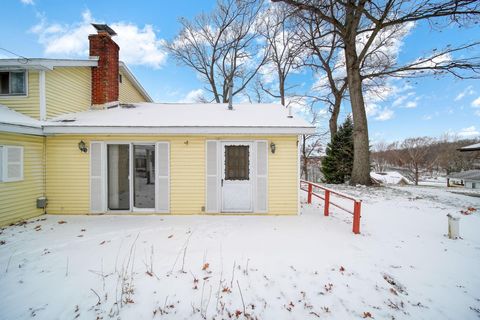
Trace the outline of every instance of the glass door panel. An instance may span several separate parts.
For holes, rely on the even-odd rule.
[[[134,208],[155,209],[155,145],[151,145],[134,145],[134,169],[133,167],[134,175]]]
[[[108,210],[130,210],[130,198],[129,175],[130,166],[129,162],[129,152],[130,148],[129,144],[107,144],[108,170]]]

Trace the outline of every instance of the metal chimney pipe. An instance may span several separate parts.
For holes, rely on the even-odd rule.
[[[229,89],[228,106],[228,110],[233,110],[232,100],[233,96],[233,80],[231,80],[229,84]]]

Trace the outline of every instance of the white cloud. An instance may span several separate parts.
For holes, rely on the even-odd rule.
[[[374,119],[375,120],[380,121],[384,121],[392,119],[394,115],[394,111],[393,110],[386,107],[383,108],[379,105],[375,103],[367,103],[365,109],[366,109],[366,113],[368,117],[373,117]]]
[[[480,108],[480,97],[479,97],[476,99],[471,103],[472,107],[476,108]]]
[[[21,3],[28,5],[34,5],[34,1],[32,0],[21,0]]]
[[[405,108],[416,108],[417,106],[417,102],[415,101],[409,101],[405,106]]]
[[[45,54],[49,56],[76,57],[88,57],[88,35],[96,32],[94,28],[90,25],[93,22],[101,22],[94,19],[89,10],[85,10],[82,14],[82,21],[76,23],[64,25],[56,23],[48,23],[47,19],[43,16],[38,24],[32,27],[30,31],[38,36],[39,43],[43,45]],[[120,59],[130,65],[146,65],[154,68],[158,68],[166,62],[167,53],[163,48],[164,40],[157,37],[152,25],[146,25],[140,27],[132,23],[122,22],[115,22],[109,24],[118,34],[114,39],[120,47]]]
[[[472,95],[475,93],[475,90],[473,90],[473,86],[471,85],[469,85],[461,92],[455,97],[454,101],[458,101],[464,98],[465,96]]]
[[[421,118],[424,120],[431,120],[432,119],[432,115],[425,115]]]
[[[472,126],[461,129],[458,133],[458,136],[466,138],[471,137],[479,136],[480,134],[480,133],[476,128],[475,126]]]
[[[375,118],[375,120],[382,121],[390,120],[394,115],[394,111],[390,109],[386,108],[385,108],[381,110]]]
[[[182,99],[177,102],[182,103],[190,103],[197,102],[201,101],[205,93],[203,89],[197,89],[191,91]]]

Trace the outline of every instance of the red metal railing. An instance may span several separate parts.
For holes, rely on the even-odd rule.
[[[330,205],[334,206],[353,215],[353,233],[358,234],[360,233],[361,204],[361,200],[334,190],[327,188],[315,183],[303,180],[300,180],[300,189],[307,192],[307,203],[310,204],[312,203],[312,196],[314,196],[323,200],[324,200],[324,216],[329,216]],[[332,194],[338,197],[353,201],[353,211],[346,208],[336,203],[331,200],[331,196]],[[317,189],[323,190],[323,195],[316,192],[316,188]]]

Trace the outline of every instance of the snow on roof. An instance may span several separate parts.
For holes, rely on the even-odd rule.
[[[83,112],[63,115],[50,120],[45,123],[45,131],[52,133],[60,132],[58,128],[70,129],[70,132],[87,127],[91,130],[102,128],[159,128],[169,133],[225,133],[234,131],[240,133],[310,133],[314,132],[314,126],[297,115],[289,119],[287,108],[276,104],[234,104],[233,110],[228,110],[227,104],[171,103],[136,103],[100,110],[91,110]]]
[[[462,151],[480,151],[480,143],[476,143],[478,144],[474,144],[462,147],[458,150]]]
[[[32,127],[37,128],[42,128],[42,123],[37,120],[22,114],[0,104],[0,123],[3,124],[16,125]]]
[[[371,177],[377,181],[378,181],[384,184],[400,184],[404,183],[405,184],[409,184],[410,182],[409,180],[399,173],[395,171],[390,171],[386,172],[378,172],[380,173],[371,172]]]
[[[469,180],[473,180],[480,181],[480,170],[466,170],[468,171],[464,171],[450,174],[448,177],[454,179]]]

